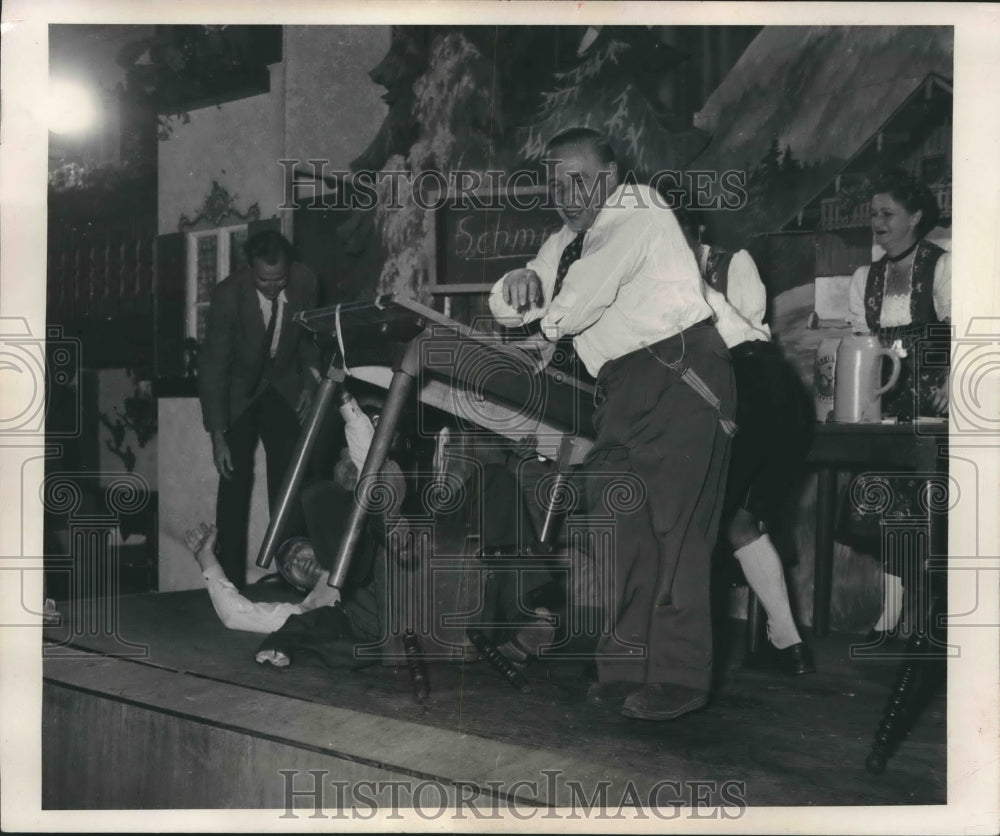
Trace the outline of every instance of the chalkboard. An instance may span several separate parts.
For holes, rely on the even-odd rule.
[[[531,188],[513,192],[478,196],[478,203],[468,196],[449,199],[435,210],[435,247],[436,261],[430,289],[435,294],[486,293],[505,272],[525,265],[537,252],[546,238],[561,227],[562,221],[547,199],[545,188]]]

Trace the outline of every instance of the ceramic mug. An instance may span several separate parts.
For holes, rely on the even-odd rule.
[[[821,422],[826,422],[834,409],[837,352],[841,342],[841,338],[826,338],[821,340],[817,349],[814,370],[814,387],[816,419]]]

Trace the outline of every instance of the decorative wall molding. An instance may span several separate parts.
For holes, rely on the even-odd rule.
[[[236,205],[237,195],[231,193],[216,180],[212,180],[212,185],[195,217],[190,219],[186,214],[182,214],[178,223],[178,231],[185,233],[201,229],[209,229],[239,223],[250,223],[260,220],[260,207],[256,202],[249,207],[245,213],[239,211]]]

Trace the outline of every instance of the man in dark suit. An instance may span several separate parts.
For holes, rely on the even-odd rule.
[[[313,273],[301,264],[293,263],[291,244],[278,231],[268,230],[250,236],[244,248],[248,265],[220,282],[213,290],[204,343],[199,353],[198,386],[204,424],[212,439],[214,461],[220,476],[216,514],[219,560],[228,578],[239,589],[246,583],[247,530],[253,477],[253,460],[258,441],[263,442],[267,460],[268,497],[272,510],[299,434],[299,425],[309,409],[319,376],[317,349],[291,318],[298,312],[316,307],[317,281]],[[293,517],[285,535],[300,534],[301,521]]]

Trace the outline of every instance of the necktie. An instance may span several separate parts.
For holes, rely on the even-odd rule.
[[[573,240],[567,244],[562,253],[557,267],[556,278],[552,298],[554,299],[559,293],[566,275],[571,265],[581,257],[583,241],[586,231],[581,231]]]
[[[563,281],[571,265],[580,258],[585,231],[577,234],[575,238],[567,244],[562,253],[557,267],[555,284],[553,290],[552,299],[556,298],[562,287]],[[551,362],[552,368],[574,375],[575,353],[571,336],[567,335],[558,340],[556,352]],[[537,327],[538,323],[534,323]]]
[[[272,358],[272,344],[277,322],[277,316],[279,307],[277,297],[269,300],[271,305],[269,319],[266,330],[265,344],[265,360]]]

